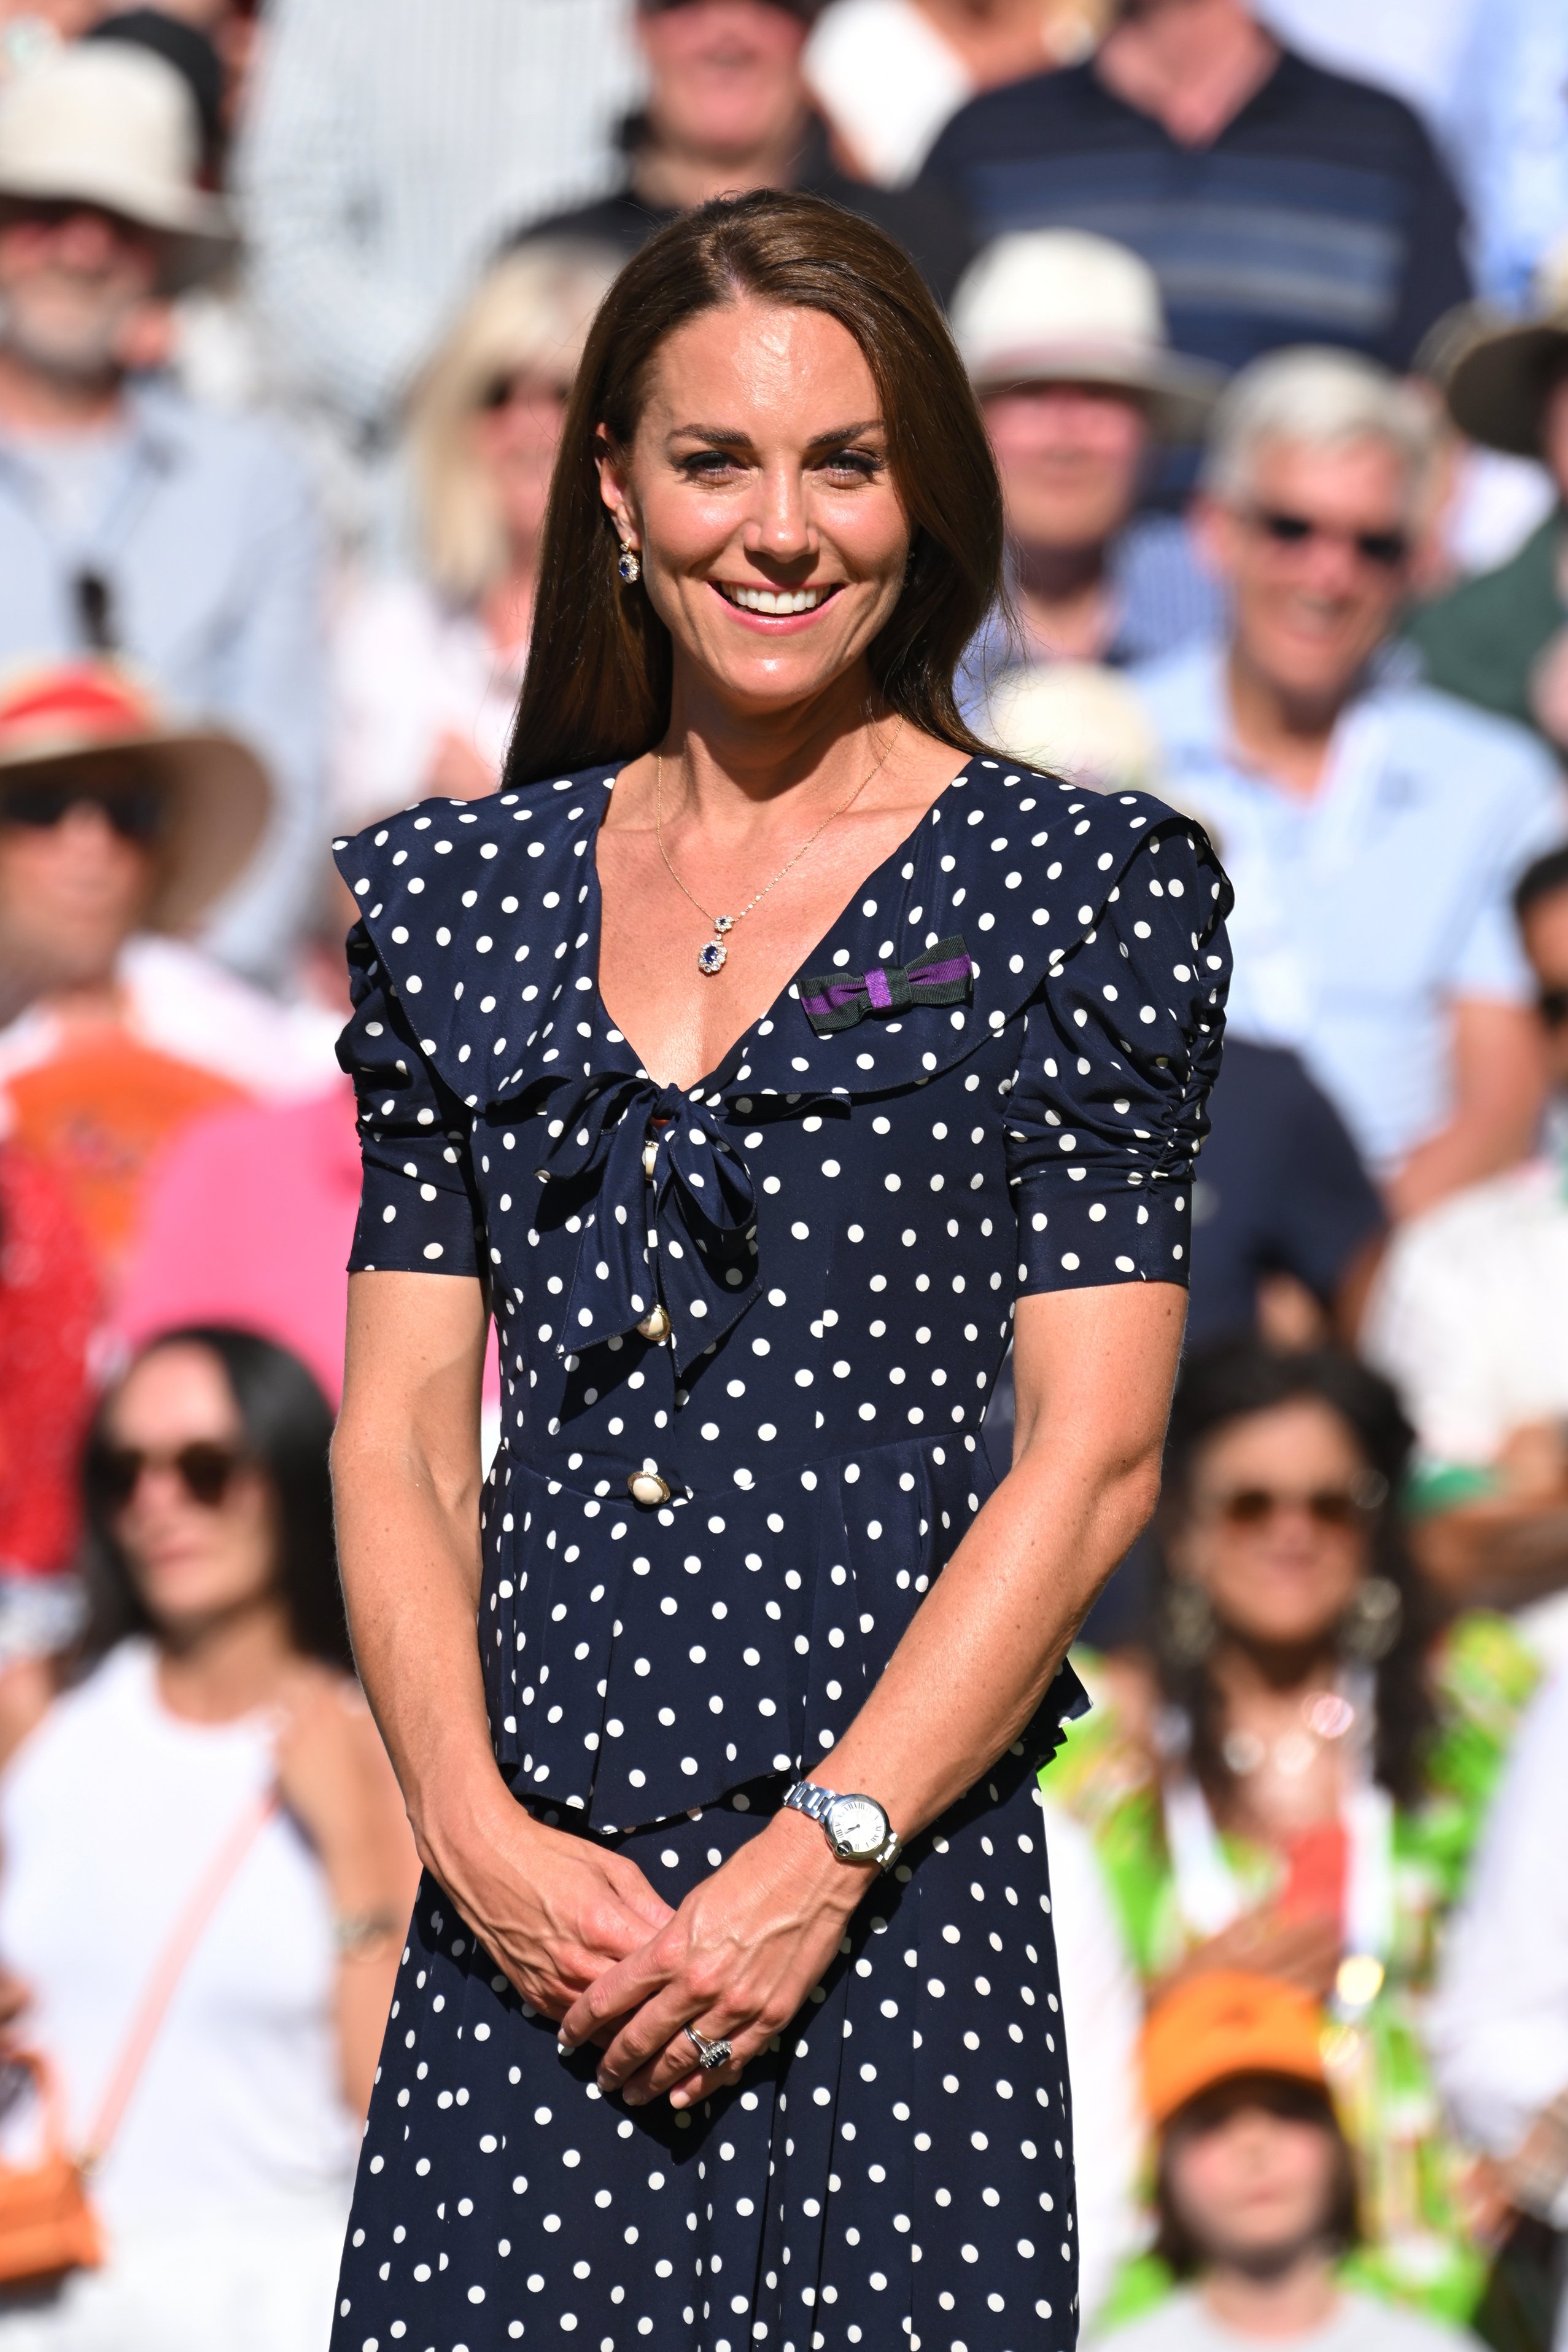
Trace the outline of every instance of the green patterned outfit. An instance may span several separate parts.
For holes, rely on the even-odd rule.
[[[1458,2189],[1468,2158],[1446,2132],[1421,2040],[1421,2021],[1443,1921],[1460,1893],[1500,1772],[1540,1669],[1507,1619],[1475,1611],[1456,1619],[1441,1638],[1431,1663],[1438,1716],[1420,1801],[1396,1811],[1392,1837],[1396,1930],[1382,1990],[1354,2021],[1328,2027],[1323,2052],[1342,2119],[1357,2154],[1365,2244],[1346,2267],[1359,2284],[1458,2324],[1469,2317],[1486,2274],[1486,2256],[1464,2230]],[[1040,1777],[1049,1799],[1076,1818],[1092,1836],[1134,1965],[1145,1984],[1157,1980],[1184,1958],[1197,1941],[1181,1916],[1157,1782],[1148,1757],[1104,1699],[1069,1729],[1065,1745]],[[1282,1865],[1268,1848],[1222,1832],[1222,1852],[1246,1899],[1264,1904],[1279,1886]],[[1159,2300],[1171,2281],[1152,2255],[1129,2263],[1103,2318],[1113,2325]],[[1073,1663],[1092,1696],[1101,1683],[1095,1658],[1076,1653]]]

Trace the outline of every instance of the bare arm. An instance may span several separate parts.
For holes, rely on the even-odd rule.
[[[535,1822],[509,1791],[492,1757],[476,1627],[480,1581],[479,1398],[486,1318],[480,1285],[474,1278],[391,1273],[357,1274],[350,1279],[347,1382],[332,1456],[342,1572],[358,1665],[401,1786],[420,1854],[492,1955],[532,2003],[557,2017],[599,1971],[639,1944],[670,1915],[632,1864]]]
[[[1185,1313],[1185,1294],[1171,1285],[1131,1285],[1028,1297],[1018,1307],[1015,1349],[1017,1414],[1014,1465],[932,1588],[854,1724],[812,1776],[835,1788],[875,1795],[907,1841],[974,1784],[1030,1721],[1101,1584],[1149,1516],[1157,1492],[1160,1456]],[[608,2041],[600,2080],[636,2103],[667,2091],[682,2105],[703,2086],[728,2082],[789,2021],[821,1976],[876,1871],[837,1863],[816,1824],[784,1811],[692,1894],[665,1928],[591,1986],[565,2020],[564,2039]],[[710,2078],[692,2078],[689,2045],[674,2039],[688,2020],[734,2043],[733,2064]]]
[[[1454,1111],[1447,1126],[1412,1152],[1386,1186],[1389,1206],[1397,1218],[1413,1216],[1463,1187],[1515,1164],[1530,1151],[1544,1099],[1546,1077],[1537,1023],[1526,1008],[1498,1002],[1461,998],[1452,1005]]]

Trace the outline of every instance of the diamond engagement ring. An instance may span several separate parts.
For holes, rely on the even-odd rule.
[[[687,2022],[683,2030],[697,2053],[699,2066],[706,2074],[721,2067],[729,2062],[733,2054],[730,2041],[725,2038],[710,2040]]]

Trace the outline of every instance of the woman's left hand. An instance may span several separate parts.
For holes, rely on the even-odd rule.
[[[874,1867],[837,1863],[818,1828],[799,1814],[781,1812],[691,1893],[657,1935],[597,1979],[562,2020],[559,2040],[570,2048],[590,2041],[606,2045],[598,2072],[599,2087],[636,2106],[666,2093],[677,2108],[737,2082],[746,2064],[791,2021],[839,1949],[846,1924],[876,1874]],[[708,2040],[728,2039],[734,2054],[727,2064],[704,2074],[684,2030],[688,2021]]]

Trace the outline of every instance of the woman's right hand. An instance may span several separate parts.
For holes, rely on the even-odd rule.
[[[498,1803],[455,1851],[430,1857],[432,1869],[486,1950],[531,2007],[558,2022],[598,1978],[655,1934],[674,1915],[634,1863],[588,1842],[538,1822],[503,1790]]]

